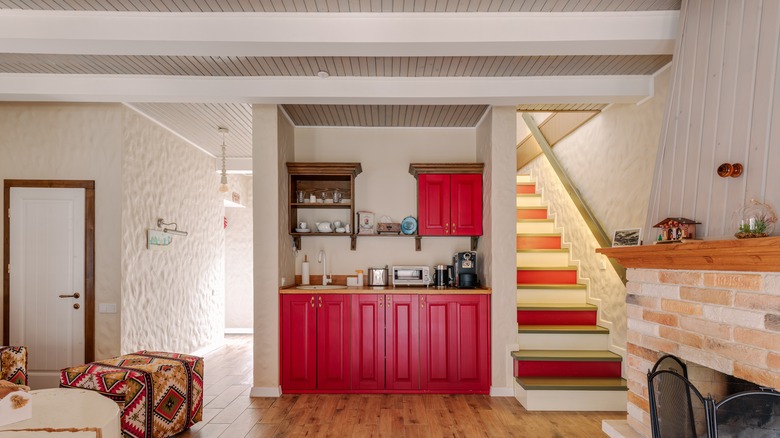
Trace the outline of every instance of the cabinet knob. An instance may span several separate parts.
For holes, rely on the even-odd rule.
[[[312,296],[310,301],[312,309],[313,307],[314,309],[315,304],[314,306],[314,296]]]
[[[318,297],[319,301],[319,306],[321,309],[323,304],[322,300],[322,296],[320,296]]]
[[[425,297],[423,296],[421,297],[420,298],[420,302],[421,308],[424,308],[425,304]]]
[[[388,294],[388,296],[386,296],[386,302],[388,307],[390,306],[391,302],[391,298]]]
[[[378,300],[379,306],[380,308],[383,307],[384,302],[383,297],[380,296]]]

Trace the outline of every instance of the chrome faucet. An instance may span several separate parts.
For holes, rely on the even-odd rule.
[[[323,265],[322,285],[327,285],[332,282],[332,277],[331,279],[327,273],[327,271],[326,254],[325,254],[324,250],[320,250],[318,256],[318,262],[323,264],[321,265]]]

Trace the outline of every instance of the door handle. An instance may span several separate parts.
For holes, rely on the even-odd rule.
[[[81,295],[77,292],[69,295],[65,294],[61,294],[60,293],[59,298],[74,298],[78,299],[80,296]]]

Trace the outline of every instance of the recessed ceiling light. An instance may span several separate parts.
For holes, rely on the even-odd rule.
[[[317,74],[318,77],[324,79],[329,77],[330,76],[328,72],[324,70],[320,70]]]

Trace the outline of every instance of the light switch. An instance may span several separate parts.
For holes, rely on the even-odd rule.
[[[101,313],[112,314],[117,313],[117,307],[115,303],[100,303],[99,306],[99,313]]]

